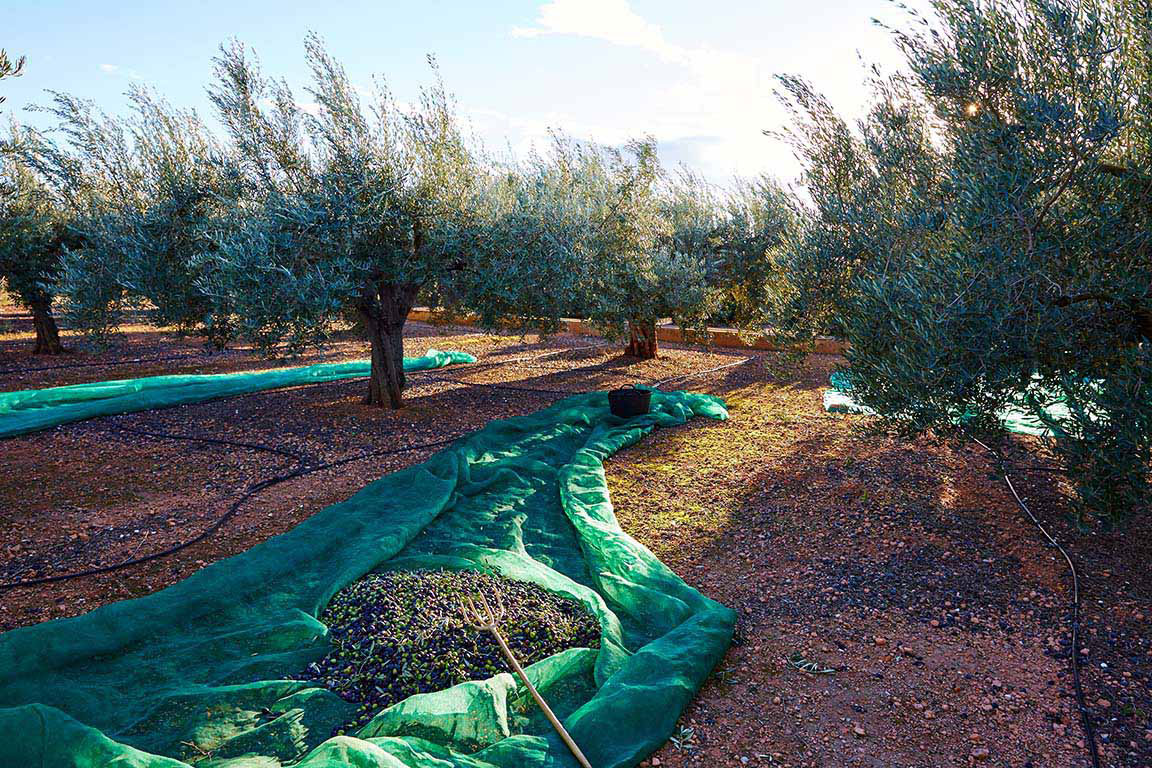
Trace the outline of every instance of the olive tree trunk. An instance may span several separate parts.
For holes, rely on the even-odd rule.
[[[406,384],[403,366],[403,328],[417,295],[418,287],[410,284],[382,283],[362,298],[357,308],[371,344],[371,369],[365,403],[399,410],[403,406],[402,393]]]
[[[29,304],[32,314],[36,337],[34,350],[34,354],[49,354],[54,355],[63,353],[64,349],[60,340],[58,327],[52,314],[49,302],[37,300]]]
[[[643,359],[652,359],[657,357],[658,344],[655,319],[645,320],[628,321],[629,341],[625,351],[626,355]]]

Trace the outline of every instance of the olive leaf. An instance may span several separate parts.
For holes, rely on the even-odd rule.
[[[834,674],[837,671],[833,668],[822,666],[816,662],[808,659],[801,653],[797,651],[790,656],[787,660],[788,664],[793,667],[802,671],[813,674],[824,675]]]

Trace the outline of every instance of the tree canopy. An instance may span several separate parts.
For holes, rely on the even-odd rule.
[[[318,106],[306,112],[286,85],[263,76],[250,52],[237,43],[221,51],[211,97],[229,134],[231,156],[245,191],[219,241],[219,248],[211,253],[211,294],[224,301],[242,333],[268,348],[282,344],[293,350],[324,338],[338,319],[352,319],[363,327],[371,341],[373,369],[367,402],[399,406],[404,382],[401,333],[407,315],[422,293],[434,292],[440,299],[481,298],[484,292],[462,289],[457,283],[482,267],[494,221],[500,220],[499,182],[489,178],[463,134],[451,100],[438,77],[411,108],[401,108],[380,83],[366,106],[339,63],[328,54],[317,37],[308,38],[306,51],[313,81],[308,93]],[[531,259],[517,273],[502,272],[503,285],[531,281],[525,271],[539,262]]]
[[[25,57],[21,56],[13,60],[4,49],[0,49],[0,79],[19,77],[23,72],[26,61]],[[0,103],[4,102],[4,97],[0,95]]]
[[[1150,346],[1152,335],[1152,186],[1150,176],[1152,70],[1149,66],[1152,9],[1143,0],[1023,0],[979,5],[963,0],[935,0],[935,21],[895,35],[909,66],[905,78],[877,79],[873,111],[852,131],[803,80],[783,78],[784,93],[798,115],[791,136],[802,160],[811,197],[803,241],[791,259],[804,324],[841,331],[848,341],[852,385],[856,396],[907,430],[999,430],[998,412],[1011,404],[1028,408],[1042,419],[1053,400],[1065,404],[1068,415],[1050,423],[1086,513],[1116,521],[1147,504],[1152,422]]]
[[[68,228],[69,212],[31,168],[21,162],[16,152],[26,134],[16,126],[12,127],[12,143],[0,150],[0,276],[9,291],[32,312],[36,335],[35,352],[56,354],[62,351],[58,329],[51,310],[61,267],[61,258],[70,239]]]

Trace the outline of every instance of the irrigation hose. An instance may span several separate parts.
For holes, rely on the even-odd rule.
[[[606,348],[611,345],[590,345],[586,346],[566,348],[538,355],[509,358],[487,363],[475,363],[466,365],[466,370],[471,372],[480,371],[503,366],[512,363],[529,362],[575,351]],[[286,387],[261,390],[228,396],[229,399],[236,398],[255,397],[279,392],[324,386],[341,385],[346,385],[350,382],[358,381],[366,377],[345,378],[296,384]],[[406,379],[431,376],[437,371],[443,369],[426,369],[404,374]]]
[[[198,442],[268,452],[289,458],[296,462],[298,469],[292,472],[275,476],[253,484],[235,501],[223,515],[194,537],[161,550],[115,563],[68,573],[0,583],[0,591],[41,584],[52,583],[106,573],[174,554],[208,538],[232,518],[247,501],[265,489],[286,481],[321,470],[333,468],[364,459],[447,445],[461,437],[463,433],[441,440],[400,448],[369,451],[329,462],[316,464],[299,454],[263,444],[192,435],[186,435],[137,429],[118,425],[108,425],[108,429],[136,435],[156,438]],[[562,350],[525,359],[532,360],[559,354],[572,350]],[[470,386],[483,386],[468,382],[457,382]],[[583,347],[575,349],[586,349],[595,347]]]
[[[160,356],[151,358],[136,358],[103,362],[89,362],[43,366],[15,368],[0,370],[0,376],[17,375],[25,373],[52,370],[94,367],[113,367],[123,365],[191,359],[210,359],[216,355],[241,354],[243,350],[220,350],[215,352],[194,352],[189,354]]]
[[[142,436],[196,442],[269,452],[289,458],[296,462],[298,469],[254,483],[220,517],[194,537],[158,551],[140,556],[134,556],[120,562],[63,574],[56,574],[9,582],[0,583],[0,591],[68,580],[107,573],[175,554],[208,538],[233,518],[247,501],[267,488],[303,476],[368,458],[384,456],[447,445],[457,440],[466,433],[461,433],[445,439],[405,447],[369,451],[329,462],[316,464],[299,454],[287,450],[261,444],[208,437],[143,430],[110,424],[109,429]],[[452,378],[429,376],[434,380],[456,383],[471,387],[483,387],[543,394],[554,394],[568,396],[575,393],[491,383],[470,382]],[[701,376],[755,359],[752,357],[701,371],[665,379],[665,382]],[[600,348],[606,345],[593,346],[561,350],[521,359],[530,361],[578,350]],[[559,371],[558,374],[581,373],[585,371]],[[430,370],[416,373],[431,374]]]
[[[521,387],[498,383],[471,382],[458,378],[439,376],[431,376],[431,380],[463,384],[469,386],[485,387],[504,390],[543,394],[571,395],[576,393],[563,390],[529,387]],[[653,388],[658,389],[673,381],[684,381],[758,360],[759,355],[755,355],[699,371],[686,373],[656,381],[650,384]],[[557,371],[556,376],[585,374],[592,369],[585,368],[565,371]],[[475,370],[474,365],[462,370],[466,372]]]
[[[653,387],[658,389],[671,382],[692,379],[722,370],[740,365],[749,363],[759,359],[760,355],[754,355],[749,357],[743,357],[738,360],[720,365],[701,371],[678,375],[657,381],[652,384]]]
[[[476,382],[467,381],[458,378],[439,376],[430,376],[430,380],[448,383],[454,383],[472,387],[478,387],[520,392],[539,394],[551,394],[569,396],[577,393],[566,391],[542,388],[526,387],[522,387],[498,383]]]
[[[261,444],[217,438],[150,431],[118,425],[107,425],[106,430],[115,431],[140,436],[183,441],[199,442],[203,443],[261,451],[280,455],[293,460],[302,465],[312,465],[312,461],[300,454],[287,450]]]
[[[299,467],[293,471],[271,477],[253,484],[229,506],[228,510],[210,525],[194,537],[161,550],[115,563],[64,574],[58,574],[11,582],[0,583],[0,591],[67,580],[106,573],[171,555],[183,550],[208,538],[236,515],[242,506],[250,499],[265,489],[296,478],[363,459],[396,454],[446,445],[460,438],[464,432],[452,437],[436,441],[397,448],[369,451],[329,462]],[[201,440],[229,444],[229,442],[189,436],[174,436],[174,439]],[[152,433],[153,437],[168,437],[161,433]],[[273,452],[284,453],[276,449],[263,447]]]
[[[1009,475],[1000,452],[995,450],[974,436],[968,435],[971,439],[990,453],[995,459],[1003,479],[1017,504],[1048,542],[1059,551],[1066,563],[1071,576],[1072,586],[1072,598],[1071,645],[1070,652],[1074,692],[1081,721],[1093,768],[1101,768],[1100,758],[1095,731],[1091,718],[1091,713],[1087,706],[1082,684],[1079,642],[1080,618],[1080,596],[1079,575],[1071,556],[1048,531],[1023,500],[1017,491]]]
[[[17,375],[34,372],[92,367],[113,367],[123,365],[191,359],[209,359],[218,355],[246,354],[248,350],[236,349],[224,349],[189,353],[178,355],[168,355],[149,358],[134,358],[102,362],[93,361],[52,365],[0,369],[0,376]],[[606,348],[613,346],[606,344],[567,348],[532,357],[516,358],[496,363],[483,364],[484,368],[522,360],[534,360],[578,350]],[[333,382],[319,382],[316,384],[325,384]]]

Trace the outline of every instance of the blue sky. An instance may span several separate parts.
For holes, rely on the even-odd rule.
[[[858,115],[865,101],[863,59],[892,69],[900,61],[887,33],[872,24],[872,17],[898,22],[906,17],[887,0],[549,0],[446,0],[418,2],[315,0],[173,2],[106,0],[0,0],[0,46],[28,58],[26,75],[0,84],[7,101],[0,109],[35,123],[38,116],[20,113],[26,104],[45,102],[44,89],[63,90],[91,100],[110,113],[125,108],[124,90],[135,80],[153,87],[173,103],[212,115],[204,93],[211,76],[211,59],[221,42],[235,36],[256,49],[266,72],[286,78],[297,90],[306,82],[302,40],[309,30],[318,32],[355,82],[368,85],[373,75],[382,75],[400,99],[411,98],[430,78],[424,55],[434,53],[465,118],[490,148],[520,151],[547,143],[548,128],[560,128],[575,136],[612,144],[645,134],[656,135],[666,163],[687,163],[717,181],[764,172],[789,180],[797,171],[788,149],[761,132],[779,126],[785,117],[772,95],[775,73],[803,73],[848,115]]]

